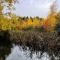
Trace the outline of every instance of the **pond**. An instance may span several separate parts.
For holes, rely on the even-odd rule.
[[[28,31],[30,32],[11,32],[11,34],[7,32],[3,32],[3,30],[0,34],[0,60],[60,60],[60,36],[56,35],[56,33],[49,33],[51,34],[47,33],[47,35],[45,31],[45,33],[33,32]]]
[[[16,45],[15,47],[14,45],[12,49],[11,47],[11,53],[7,56],[5,60],[50,60],[49,56],[46,52],[44,53],[43,54],[41,58],[40,57],[40,52],[36,55],[35,51],[32,56],[32,59],[30,56],[30,52],[28,47],[27,46],[27,50],[23,50],[21,46]]]

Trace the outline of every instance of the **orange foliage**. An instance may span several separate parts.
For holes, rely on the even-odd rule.
[[[43,25],[45,29],[48,29],[48,20],[46,20]]]

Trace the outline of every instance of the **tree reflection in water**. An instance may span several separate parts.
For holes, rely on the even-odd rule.
[[[2,31],[0,32],[0,60],[5,60],[6,56],[8,56],[10,53],[11,52],[12,44],[14,43],[15,44],[21,46],[23,50],[22,51],[25,51],[26,53],[27,47],[29,47],[29,49],[28,50],[30,51],[28,52],[29,54],[27,55],[27,53],[25,55],[29,56],[30,58],[33,58],[35,53],[40,60],[44,55],[45,51],[49,56],[50,57],[50,60],[60,60],[60,46],[59,43],[60,43],[60,36],[57,35],[57,36],[55,32],[54,33],[46,33],[45,31],[44,33],[34,32],[33,31],[31,32],[31,31],[27,32],[26,31],[25,32],[11,32],[9,33],[8,31]],[[56,59],[58,57],[58,59]],[[12,33],[10,34],[10,33]],[[41,37],[42,37],[42,38]],[[18,55],[19,56],[19,55]]]
[[[8,38],[9,34],[5,31],[0,31],[0,60],[5,60],[5,56],[6,58],[7,54],[8,56],[11,51],[12,44],[11,43],[9,40],[9,36]]]

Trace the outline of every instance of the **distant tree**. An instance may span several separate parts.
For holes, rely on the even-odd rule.
[[[27,15],[26,19],[28,20],[29,18]]]
[[[50,7],[49,15],[50,14],[55,14],[57,10],[57,0],[54,0]]]
[[[55,26],[57,21],[55,17],[56,17],[57,12],[55,11],[57,11],[56,4],[56,0],[55,0],[51,6],[50,9],[49,15],[48,15],[46,20],[45,23],[45,28],[48,30],[54,30]]]
[[[40,20],[44,20],[44,18],[40,18]]]
[[[33,18],[31,16],[30,18],[32,21],[33,23]]]
[[[34,17],[39,20],[40,18],[38,16]]]

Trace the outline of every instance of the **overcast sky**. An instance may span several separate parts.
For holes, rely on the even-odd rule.
[[[14,13],[16,13],[17,15],[24,16],[33,16],[31,17],[37,16],[42,17],[47,16],[49,9],[54,0],[19,0],[20,2],[20,4],[15,4],[16,11],[15,9]],[[60,0],[57,0],[57,7],[60,11],[60,6],[59,8],[60,4]]]

